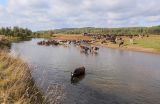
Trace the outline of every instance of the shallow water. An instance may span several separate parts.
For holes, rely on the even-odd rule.
[[[160,55],[128,51],[104,48],[101,47],[99,52],[97,55],[93,54],[85,55],[87,54],[82,54],[78,48],[73,46],[67,47],[60,46],[56,47],[52,46],[47,47],[43,46],[38,46],[37,42],[43,39],[33,39],[30,41],[25,41],[17,43],[13,43],[11,49],[11,53],[18,55],[27,61],[33,68],[32,74],[35,80],[39,86],[45,92],[49,85],[56,83],[63,84],[65,93],[65,98],[63,102],[65,104],[160,104]],[[71,72],[76,68],[82,66],[86,66],[86,75],[76,82],[72,85],[70,80]]]

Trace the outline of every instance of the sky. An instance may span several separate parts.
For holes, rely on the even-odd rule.
[[[34,31],[43,30],[47,30],[61,28],[70,28],[77,27],[75,28],[86,27],[104,27],[108,28],[117,27],[130,27],[145,26],[149,26],[160,25],[160,0],[0,0],[0,27],[7,27],[18,26],[31,29]]]

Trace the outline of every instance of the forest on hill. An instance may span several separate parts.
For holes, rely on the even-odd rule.
[[[160,26],[146,27],[134,27],[118,28],[98,28],[92,27],[76,28],[68,28],[58,29],[43,31],[32,32],[32,30],[25,28],[21,28],[16,26],[12,28],[10,27],[1,27],[0,30],[0,35],[10,36],[17,37],[25,38],[30,37],[38,37],[40,35],[50,35],[48,36],[55,34],[81,34],[85,33],[96,34],[101,34],[118,35],[160,35]]]
[[[160,35],[160,26],[155,26],[151,27],[134,27],[118,28],[98,28],[92,27],[76,28],[67,28],[59,29],[44,31],[39,31],[35,33],[39,34],[81,34],[85,33],[98,34],[102,34],[117,35],[152,35],[152,34],[156,35]]]

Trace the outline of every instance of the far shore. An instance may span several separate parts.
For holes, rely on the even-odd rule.
[[[108,48],[123,50],[132,51],[142,52],[156,54],[160,54],[160,36],[156,35],[150,35],[152,36],[141,38],[143,39],[135,38],[134,39],[134,44],[129,44],[129,39],[127,37],[123,37],[125,41],[123,46],[121,47],[118,46],[118,44],[113,44],[109,42],[103,43],[102,45],[101,41],[103,40],[96,40],[96,42],[90,45],[96,46],[100,46]],[[80,34],[78,36],[77,34],[75,35],[58,34],[56,35],[54,35],[53,39],[62,40],[93,40],[92,38],[88,36],[84,36]]]
[[[107,48],[117,49],[120,50],[129,51],[142,52],[146,53],[159,54],[160,56],[160,51],[157,51],[151,48],[147,48],[137,47],[127,47],[129,48],[123,47],[119,47],[121,48],[112,46],[101,45],[97,45],[97,46],[101,46]]]

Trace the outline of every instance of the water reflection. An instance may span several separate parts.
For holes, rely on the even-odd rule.
[[[71,78],[71,84],[76,85],[85,78],[85,75],[81,75],[81,76]]]
[[[88,56],[88,55],[97,56],[98,54],[98,52],[91,52],[93,53],[82,51],[80,49],[80,54]]]

